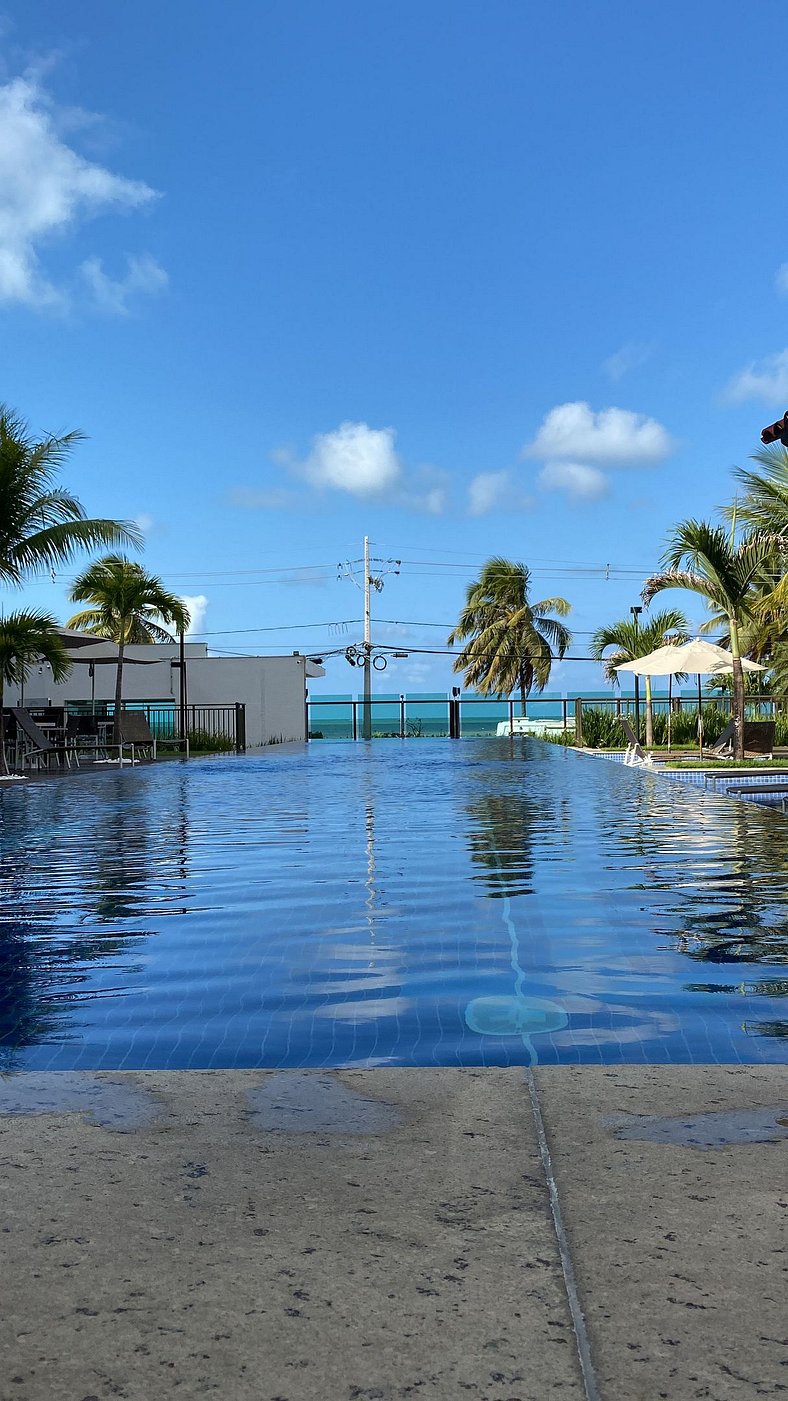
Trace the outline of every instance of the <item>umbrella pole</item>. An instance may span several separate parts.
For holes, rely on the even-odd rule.
[[[667,729],[667,748],[669,754],[671,750],[671,734],[672,712],[672,675],[669,675],[668,684],[668,706]]]
[[[701,672],[697,674],[698,691],[698,727],[699,749],[699,756],[702,760],[703,754],[703,729],[702,706],[702,691]]]

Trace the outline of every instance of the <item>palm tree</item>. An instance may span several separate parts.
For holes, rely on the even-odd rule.
[[[27,574],[41,568],[49,570],[71,559],[80,549],[121,544],[140,545],[142,536],[134,525],[107,519],[88,519],[78,499],[57,485],[59,470],[83,435],[75,431],[59,437],[50,436],[36,442],[25,422],[9,408],[0,404],[0,580],[18,586]]]
[[[639,626],[633,619],[624,619],[596,630],[591,639],[591,655],[597,661],[602,663],[605,679],[614,685],[620,684],[616,668],[621,664],[645,656],[669,642],[684,643],[687,639],[687,621],[683,613],[676,609],[659,612]],[[646,713],[646,746],[653,746],[653,707],[651,677],[645,675]]]
[[[745,493],[730,510],[731,515],[735,513],[752,528],[779,537],[788,536],[788,450],[781,444],[774,444],[753,455],[752,460],[760,465],[762,471],[754,471],[742,468],[735,469],[735,476],[745,489]]]
[[[86,602],[94,605],[75,614],[69,621],[68,626],[111,640],[118,646],[113,735],[113,744],[121,744],[122,679],[125,648],[129,645],[172,641],[173,637],[162,624],[170,625],[180,633],[189,627],[189,614],[181,599],[166,589],[162,581],[122,555],[110,554],[90,564],[74,582],[69,597],[72,602]]]
[[[70,667],[68,656],[58,633],[55,619],[49,614],[35,610],[20,610],[0,619],[0,768],[5,775],[9,773],[5,749],[4,698],[6,685],[24,683],[32,666],[42,660],[50,664],[55,682],[63,680]]]
[[[571,632],[551,612],[565,618],[572,607],[563,597],[553,597],[531,604],[528,597],[530,573],[526,565],[494,556],[483,567],[479,579],[467,587],[465,607],[447,641],[450,647],[459,641],[467,643],[454,661],[454,672],[465,672],[465,686],[475,686],[481,694],[509,695],[512,691],[519,690],[522,714],[526,714],[527,697],[533,688],[542,692],[549,680],[553,660],[564,656],[571,641]]]
[[[690,519],[677,525],[663,557],[664,570],[647,579],[643,589],[643,600],[647,606],[657,593],[669,588],[682,588],[701,595],[707,603],[727,618],[733,664],[733,716],[735,723],[735,757],[743,760],[744,680],[741,661],[743,628],[754,618],[759,596],[759,583],[773,553],[773,538],[758,531],[749,531],[736,543],[735,528],[729,533],[724,527]]]
[[[746,652],[755,659],[779,661],[779,671],[784,676],[786,669],[786,644],[788,640],[788,580],[785,575],[788,558],[788,450],[781,444],[774,444],[753,455],[753,461],[760,465],[761,470],[736,469],[735,475],[745,489],[744,495],[725,511],[733,523],[740,517],[751,528],[771,537],[774,549],[761,581],[761,597],[755,608],[758,648]]]

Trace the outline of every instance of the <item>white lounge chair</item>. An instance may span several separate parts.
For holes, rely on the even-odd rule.
[[[629,721],[622,715],[619,720],[627,742],[627,746],[624,761],[627,766],[646,766],[653,767],[653,756],[642,748]]]

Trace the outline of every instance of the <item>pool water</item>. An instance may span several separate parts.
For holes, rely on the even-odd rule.
[[[320,742],[292,750],[90,772],[4,786],[0,798],[0,1069],[137,1069],[590,1063],[784,1062],[788,1048],[788,828],[783,815],[529,739],[393,740],[354,745]]]

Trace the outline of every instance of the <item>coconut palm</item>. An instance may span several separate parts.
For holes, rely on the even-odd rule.
[[[746,652],[756,660],[776,660],[779,653],[784,653],[788,642],[788,577],[785,572],[788,561],[788,450],[781,444],[776,443],[753,455],[753,461],[760,465],[761,470],[736,469],[735,475],[744,489],[744,495],[726,510],[726,515],[735,523],[738,517],[750,527],[772,538],[774,548],[760,583],[761,598],[755,608],[761,650]],[[785,672],[785,659],[783,655],[780,670]]]
[[[744,489],[744,495],[739,498],[727,514],[736,515],[750,527],[778,537],[788,536],[788,450],[781,444],[774,444],[753,455],[752,460],[758,464],[762,470],[735,469],[735,476]]]
[[[758,531],[750,531],[736,541],[734,530],[691,519],[676,525],[663,558],[665,569],[647,579],[643,589],[643,601],[647,606],[658,593],[669,588],[682,588],[700,595],[710,606],[727,619],[733,664],[733,716],[735,723],[735,757],[743,760],[744,681],[742,663],[742,631],[755,615],[760,596],[759,584],[773,554],[773,538]]]
[[[55,619],[49,614],[35,610],[20,610],[0,619],[0,767],[6,775],[9,771],[5,752],[4,699],[6,685],[17,684],[22,685],[26,680],[33,665],[41,661],[49,663],[55,682],[63,680],[70,667],[68,656],[58,633]]]
[[[114,714],[113,743],[121,744],[122,679],[125,649],[128,645],[173,641],[173,636],[164,625],[174,627],[177,632],[184,632],[189,624],[189,613],[181,599],[166,589],[162,581],[122,555],[112,554],[92,562],[75,581],[69,595],[71,602],[87,602],[93,606],[76,613],[69,621],[68,626],[113,641],[118,648]]]
[[[674,609],[661,611],[638,626],[633,619],[624,619],[596,630],[591,639],[591,656],[602,664],[605,679],[614,685],[620,684],[616,668],[623,663],[645,656],[670,642],[682,643],[688,640],[687,621],[683,613]],[[653,746],[653,705],[651,677],[647,675],[644,679],[646,703],[646,745]]]
[[[454,672],[464,672],[466,686],[473,686],[482,694],[508,695],[519,690],[522,714],[526,714],[527,697],[534,688],[540,693],[548,683],[554,658],[563,658],[571,640],[571,632],[558,620],[568,615],[571,606],[563,597],[552,597],[533,604],[528,599],[530,572],[526,565],[494,556],[484,566],[478,579],[468,586],[465,605],[456,626],[448,637],[448,646],[466,642],[454,662]]]
[[[139,545],[142,537],[134,525],[107,519],[88,519],[79,500],[56,484],[60,469],[83,435],[75,431],[58,437],[50,436],[36,442],[25,422],[6,406],[0,404],[0,580],[18,586],[29,573],[42,568],[49,570],[69,560],[81,549],[122,544]]]

